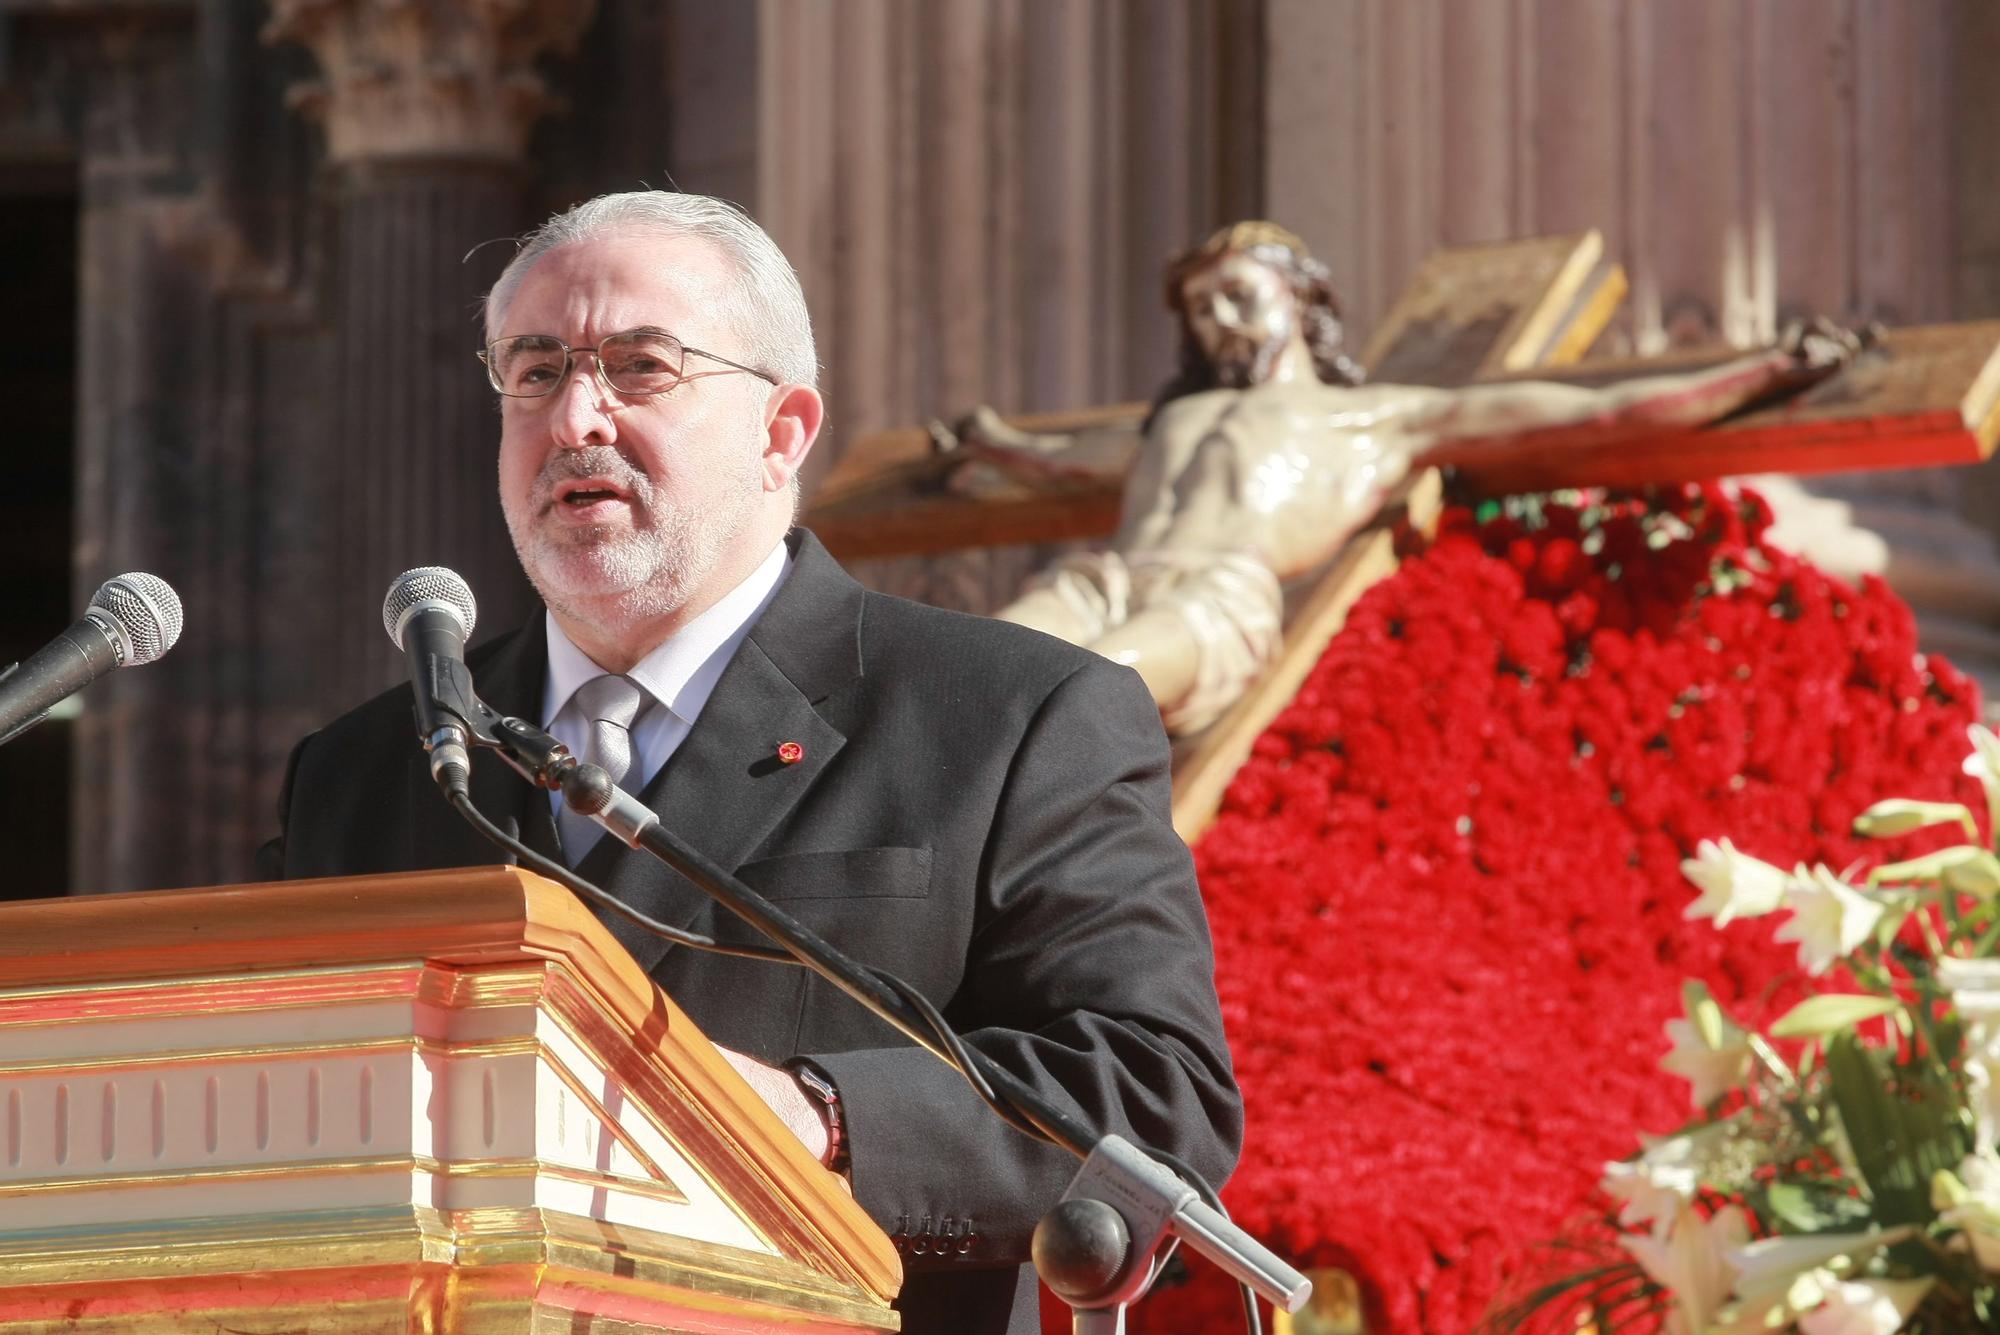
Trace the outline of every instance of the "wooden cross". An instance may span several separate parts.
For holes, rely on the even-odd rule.
[[[1475,491],[1496,495],[1574,487],[1680,482],[1763,472],[1812,473],[1976,463],[1990,456],[2000,435],[2000,321],[1892,330],[1838,375],[1797,396],[1706,427],[1639,437],[1524,436],[1498,452],[1490,445],[1435,457]],[[1723,349],[1575,365],[1613,316],[1626,288],[1622,271],[1604,259],[1602,238],[1589,234],[1447,249],[1431,257],[1371,339],[1361,358],[1375,382],[1446,386],[1519,377],[1587,385],[1711,366],[1739,354]],[[857,558],[938,554],[978,547],[1104,537],[1115,529],[1123,486],[1117,476],[1027,485],[987,468],[936,454],[927,430],[885,432],[857,440],[823,484],[805,521],[838,557]],[[1414,478],[1315,581],[1287,617],[1284,653],[1252,691],[1215,725],[1175,747],[1175,824],[1189,840],[1204,826],[1255,738],[1295,692],[1361,592],[1394,568],[1393,530],[1398,524],[1428,525],[1441,491],[1433,469]],[[1140,422],[1145,404],[1009,419],[1028,430],[1057,431]]]

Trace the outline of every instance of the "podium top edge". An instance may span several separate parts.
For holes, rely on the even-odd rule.
[[[109,983],[413,959],[460,965],[555,957],[631,975],[626,988],[647,995],[651,984],[593,915],[561,887],[516,867],[488,867],[154,891],[0,903],[0,988]]]

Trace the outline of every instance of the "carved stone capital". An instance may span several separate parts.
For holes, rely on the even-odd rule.
[[[558,104],[532,64],[546,50],[569,51],[594,17],[596,0],[270,0],[272,16],[263,33],[266,42],[295,41],[312,48],[323,73],[291,89],[289,104],[326,128],[330,160],[340,164],[400,158],[439,158],[514,161],[522,158],[534,121]]]

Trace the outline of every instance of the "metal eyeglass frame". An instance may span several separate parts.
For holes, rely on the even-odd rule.
[[[552,335],[524,334],[493,340],[475,354],[485,367],[490,385],[503,396],[520,399],[552,397],[569,382],[578,354],[590,354],[594,364],[594,373],[604,387],[614,394],[648,397],[669,393],[690,380],[739,372],[749,373],[775,386],[781,383],[778,378],[764,371],[685,344],[669,332],[654,326],[642,326],[608,335],[596,345],[574,348],[565,341]],[[681,352],[673,383],[656,390],[629,390],[620,388],[610,380],[601,351],[605,343],[639,334],[652,335],[671,341]],[[524,394],[508,391],[501,384],[494,363],[493,349],[499,344],[523,338],[545,339],[564,350],[563,372],[547,389],[538,393]],[[685,362],[689,354],[720,363],[730,370],[689,373],[685,372]]]

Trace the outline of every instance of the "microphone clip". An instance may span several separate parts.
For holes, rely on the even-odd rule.
[[[426,659],[428,700],[440,722],[422,741],[431,754],[432,776],[444,783],[443,775],[457,765],[459,774],[469,773],[469,747],[478,746],[498,751],[509,766],[536,787],[557,791],[579,762],[564,744],[539,727],[519,717],[500,715],[477,696],[464,660],[434,654]]]
[[[448,793],[464,793],[470,780],[470,745],[500,746],[497,731],[500,717],[479,699],[473,689],[470,674],[461,659],[434,653],[424,655],[417,706],[421,741],[430,758],[430,770],[433,780]],[[435,721],[428,731],[423,731],[426,721]]]
[[[647,827],[658,823],[658,816],[635,798],[618,788],[600,766],[580,762],[566,745],[541,728],[519,717],[496,717],[491,728],[498,741],[491,743],[510,767],[535,786],[563,794],[566,807],[589,818],[633,848],[639,847]],[[475,699],[476,706],[490,717],[493,711]]]
[[[579,762],[564,744],[542,729],[519,717],[508,716],[495,719],[492,744],[512,768],[537,787],[559,792],[570,773],[578,768]]]
[[[559,792],[570,773],[580,764],[565,744],[526,719],[498,714],[472,691],[469,676],[462,663],[442,664],[433,698],[452,719],[425,741],[426,748],[435,749],[436,744],[478,745],[498,752],[503,760],[533,786]]]
[[[500,715],[471,693],[445,707],[450,718],[422,740],[431,756],[432,777],[447,788],[459,790],[470,772],[469,748],[475,745],[497,751],[508,766],[536,787],[560,792],[571,774],[579,768],[579,762],[564,744],[539,727],[517,717]]]

